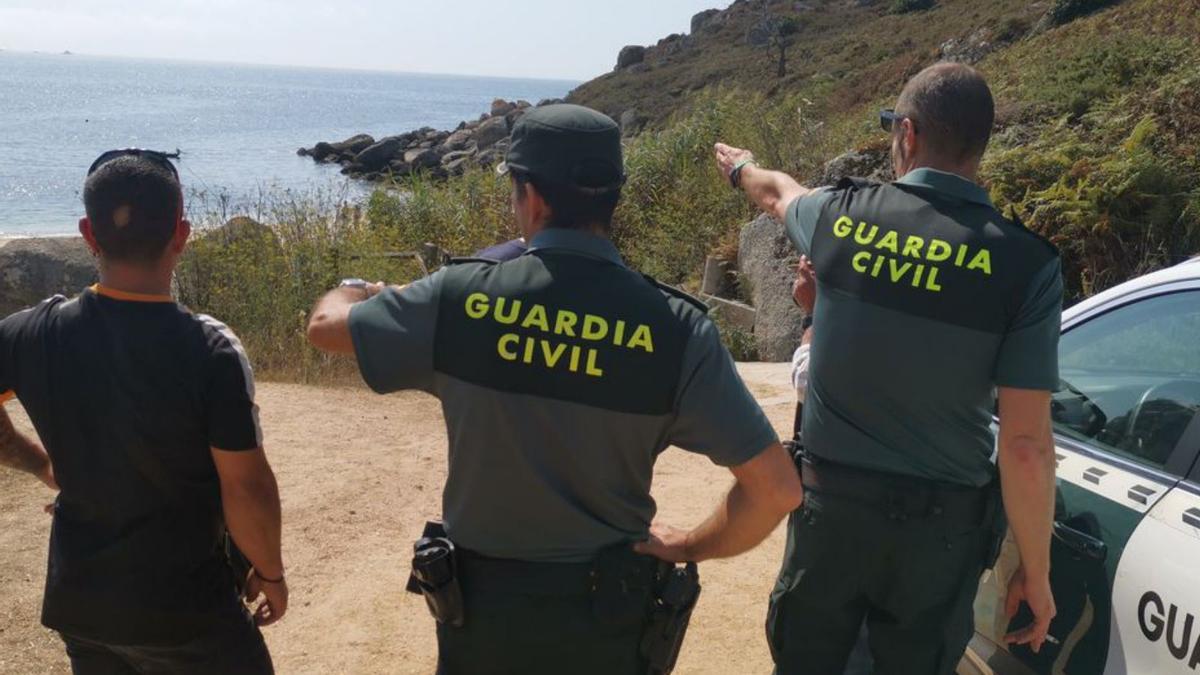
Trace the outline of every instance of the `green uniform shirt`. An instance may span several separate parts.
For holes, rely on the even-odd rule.
[[[671,444],[706,456],[721,466],[743,464],[779,439],[744,385],[713,324],[694,300],[664,290],[626,267],[609,240],[581,232],[553,228],[536,236],[525,256],[501,264],[474,262],[452,265],[400,291],[390,290],[354,307],[349,321],[363,378],[378,393],[418,388],[440,398],[449,432],[449,474],[443,497],[443,517],[450,537],[465,548],[494,557],[536,561],[585,562],[608,544],[645,538],[657,507],[649,492],[656,457]]]
[[[991,457],[995,441],[991,426],[995,386],[1053,391],[1059,385],[1057,353],[1063,291],[1060,261],[1054,246],[997,212],[983,189],[959,176],[921,168],[890,185],[853,181],[797,199],[789,208],[786,229],[793,244],[812,259],[819,279],[811,363],[811,378],[804,419],[805,446],[817,456],[855,466],[967,485],[985,485],[992,477]]]

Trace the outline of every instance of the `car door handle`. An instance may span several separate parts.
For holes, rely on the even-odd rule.
[[[1185,524],[1195,528],[1200,528],[1200,508],[1192,508],[1182,513],[1182,519]]]
[[[1107,556],[1107,545],[1099,539],[1056,521],[1053,526],[1054,538],[1064,545],[1070,550],[1094,561],[1103,562]]]

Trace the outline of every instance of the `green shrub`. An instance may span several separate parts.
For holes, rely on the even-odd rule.
[[[889,11],[894,14],[901,14],[930,9],[935,5],[935,0],[893,0]]]

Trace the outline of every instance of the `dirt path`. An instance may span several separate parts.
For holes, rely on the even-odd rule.
[[[403,593],[409,547],[425,519],[438,515],[445,472],[445,431],[439,404],[429,396],[410,394],[381,398],[360,389],[323,389],[293,385],[263,384],[259,389],[267,449],[280,481],[285,520],[285,553],[292,593],[290,612],[280,625],[267,629],[266,636],[280,673],[432,673],[436,653],[433,624],[420,598]],[[67,673],[68,667],[59,639],[38,623],[50,519],[40,512],[48,493],[27,476],[0,471],[0,673]],[[783,546],[782,527],[760,548],[736,561],[706,563],[701,570],[704,589],[677,673],[743,674],[771,672],[763,631],[766,598],[777,570]],[[730,485],[729,473],[702,458],[672,449],[657,465],[654,490],[662,518],[683,527],[697,523]],[[742,371],[780,432],[789,430],[793,408],[786,365],[746,364]],[[29,427],[18,405],[9,406],[22,429]]]

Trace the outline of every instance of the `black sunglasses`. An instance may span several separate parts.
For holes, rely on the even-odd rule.
[[[916,121],[905,115],[898,114],[894,109],[884,109],[879,112],[881,128],[885,131],[891,134],[896,124],[903,120],[908,120],[912,123],[915,133],[916,129]]]
[[[133,148],[127,148],[107,151],[99,156],[92,164],[88,170],[87,175],[90,176],[105,164],[116,159],[129,156],[146,158],[170,170],[178,182],[180,177],[178,171],[170,160],[179,160],[181,152],[177,150],[173,153]]]

